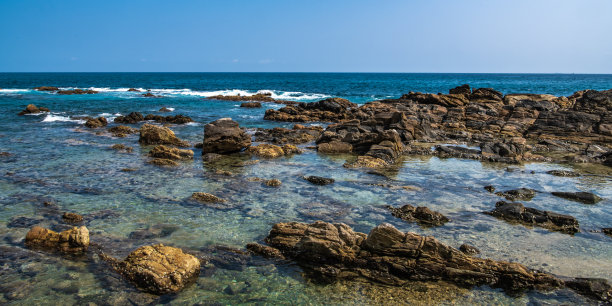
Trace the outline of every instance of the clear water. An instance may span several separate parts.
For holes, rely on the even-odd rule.
[[[386,177],[341,166],[351,156],[325,156],[305,147],[304,154],[237,167],[218,166],[235,174],[230,177],[215,175],[214,169],[200,162],[198,149],[193,160],[171,170],[146,164],[149,147],[139,147],[136,134],[123,139],[93,133],[69,116],[114,116],[131,112],[154,113],[163,106],[176,109],[173,114],[189,115],[198,123],[171,127],[179,137],[193,143],[203,141],[203,123],[230,116],[247,128],[285,126],[292,124],[263,121],[264,109],[281,107],[266,103],[263,109],[241,109],[239,103],[206,100],[202,97],[220,93],[253,93],[266,89],[281,98],[311,101],[335,95],[361,103],[374,99],[400,96],[409,91],[442,92],[466,82],[476,87],[493,87],[506,93],[527,92],[567,95],[586,88],[612,89],[612,75],[389,74],[118,74],[0,74],[0,150],[15,154],[0,161],[0,247],[11,247],[10,255],[0,261],[0,303],[30,304],[143,303],[153,299],[136,291],[94,258],[69,258],[37,251],[19,257],[27,228],[9,226],[18,217],[40,219],[40,225],[57,229],[61,220],[42,205],[43,200],[54,199],[61,210],[85,214],[113,212],[113,216],[97,218],[87,224],[94,242],[104,245],[111,254],[120,258],[139,246],[159,242],[198,252],[217,244],[241,249],[249,242],[262,240],[275,222],[322,220],[347,223],[363,233],[386,221],[403,230],[433,236],[450,245],[472,244],[480,249],[484,258],[514,261],[555,274],[577,277],[599,277],[612,280],[612,238],[590,231],[612,226],[612,169],[599,165],[564,165],[537,163],[521,165],[517,171],[507,171],[507,165],[464,160],[406,156],[401,167]],[[196,284],[176,295],[162,298],[158,303],[185,304],[216,302],[223,304],[313,304],[446,303],[465,304],[590,303],[570,291],[531,292],[515,297],[485,287],[468,290],[441,283],[416,283],[403,289],[347,281],[331,285],[313,284],[302,278],[299,268],[291,264],[274,265],[265,261],[240,267],[222,266],[201,275]],[[500,190],[527,187],[540,191],[528,206],[576,216],[582,231],[574,236],[509,224],[481,213],[492,209],[499,198],[483,189],[488,184]],[[382,206],[408,203],[431,208],[453,219],[444,226],[426,229],[394,218]],[[232,210],[216,210],[185,201],[194,191],[214,193],[238,205]],[[28,90],[41,85],[102,89],[100,95],[64,96]],[[591,191],[606,199],[595,205],[586,205],[553,197],[551,191]],[[131,232],[160,224],[176,225],[176,231],[164,238],[130,239]],[[304,175],[317,175],[336,178],[336,184],[321,187],[311,185],[300,177]],[[51,108],[51,114],[20,116],[15,115],[29,103]],[[544,172],[554,169],[570,169],[586,174],[577,178],[554,177]],[[164,98],[147,98],[125,91],[130,87],[150,89]],[[252,178],[281,179],[281,188],[267,188]],[[119,153],[109,148],[118,142],[134,147],[134,154]],[[379,185],[415,186],[407,189],[383,187]],[[122,172],[122,168],[135,168],[135,172]],[[233,292],[227,286],[239,288]]]

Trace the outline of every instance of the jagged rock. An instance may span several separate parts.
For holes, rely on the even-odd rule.
[[[71,90],[59,90],[58,89],[57,94],[64,95],[73,95],[78,94],[76,95],[83,94],[96,94],[99,92],[94,90],[88,89],[85,90],[81,89],[73,89]]]
[[[335,180],[331,178],[328,178],[316,176],[305,176],[304,179],[315,185],[321,185],[319,186],[327,185],[331,184],[335,182]]]
[[[578,177],[581,175],[578,173],[573,171],[563,170],[552,170],[545,172],[547,173],[555,176],[566,177]]]
[[[192,194],[191,198],[199,202],[204,203],[223,203],[227,201],[209,193],[200,192],[196,192]]]
[[[92,118],[87,120],[85,124],[86,127],[91,128],[98,128],[106,126],[108,123],[107,119],[104,117],[99,117],[97,118]]]
[[[56,91],[60,89],[58,87],[50,86],[42,86],[34,88],[35,90],[40,91]]]
[[[19,115],[31,114],[35,114],[43,112],[49,112],[49,109],[44,107],[38,107],[33,104],[28,104],[25,109],[18,114]]]
[[[385,206],[391,212],[393,216],[409,222],[416,222],[424,226],[440,226],[450,221],[447,217],[438,212],[432,211],[426,207],[415,207],[411,205],[407,204],[399,208],[397,208],[390,206]]]
[[[321,143],[317,145],[317,151],[323,153],[331,154],[346,153],[351,153],[353,149],[352,145],[348,143],[340,141],[333,141],[325,143]]]
[[[134,88],[130,88],[126,91],[131,92],[142,92],[139,90]]]
[[[261,108],[262,106],[262,104],[258,102],[243,102],[245,103],[241,103],[240,107],[245,108]]]
[[[459,86],[449,90],[449,94],[469,95],[472,93],[472,92],[469,84],[465,84],[460,86]]]
[[[140,134],[139,143],[143,145],[157,145],[161,144],[166,145],[172,145],[180,147],[189,147],[188,143],[179,139],[180,138],[176,137],[173,131],[166,127],[161,127],[149,124],[144,124],[140,129]]]
[[[113,136],[122,138],[125,137],[130,134],[134,134],[140,131],[137,129],[122,125],[118,125],[120,126],[115,126],[108,129],[108,130]]]
[[[125,151],[127,153],[131,153],[133,150],[133,148],[125,145],[123,144],[115,144],[111,146],[111,149],[119,151]]]
[[[556,231],[562,232],[568,234],[573,234],[579,232],[579,225],[577,220],[573,216],[559,214],[549,211],[543,211],[533,208],[525,207],[520,203],[509,203],[502,201],[496,203],[496,208],[492,211],[483,213],[512,222],[514,222],[529,226],[537,226]]]
[[[281,128],[263,129],[259,128],[255,134],[255,140],[259,142],[267,142],[277,144],[287,144],[285,143],[300,144],[310,142],[318,138],[321,133],[322,129],[321,127],[307,127],[296,125],[291,129]]]
[[[62,218],[65,222],[70,223],[78,223],[83,222],[83,218],[81,215],[74,213],[69,212],[65,212],[62,216]]]
[[[144,116],[141,113],[137,112],[132,112],[126,116],[119,116],[114,119],[114,122],[119,123],[130,124],[134,124],[144,120]]]
[[[238,123],[228,118],[223,118],[205,125],[204,130],[204,138],[202,150],[203,154],[208,153],[212,153],[225,154],[239,152],[251,145],[251,138],[244,130],[240,128]]]
[[[266,258],[285,259],[285,258],[279,250],[275,248],[263,245],[256,243],[250,243],[246,245],[247,250],[255,254],[262,256]]]
[[[552,195],[570,200],[583,203],[586,204],[595,204],[601,201],[603,199],[602,198],[592,193],[586,192],[552,192]]]
[[[149,153],[149,157],[157,158],[173,160],[189,160],[193,159],[194,152],[191,150],[187,150],[169,147],[162,145],[158,145],[152,149]]]
[[[280,187],[282,183],[280,180],[276,179],[272,179],[264,181],[264,184],[269,187]]]
[[[287,106],[278,110],[270,109],[266,110],[264,117],[265,120],[297,122],[310,122],[314,121],[335,122],[345,119],[350,119],[351,117],[347,111],[351,108],[356,107],[356,104],[341,98],[329,98],[318,102],[306,103],[302,103]]]
[[[193,122],[192,118],[182,115],[168,116],[164,116],[149,114],[144,117],[144,120],[157,121],[155,122],[161,123],[182,124]]]
[[[173,160],[169,159],[160,158],[156,158],[149,161],[147,162],[149,163],[158,166],[167,166],[172,167],[179,166],[179,163]]]
[[[59,233],[35,225],[27,234],[25,239],[26,245],[33,247],[38,247],[56,250],[68,253],[78,253],[85,252],[89,245],[89,231],[85,226],[77,227]]]
[[[166,294],[179,292],[188,285],[195,281],[200,271],[200,260],[192,255],[185,253],[180,249],[160,244],[141,247],[132,252],[122,261],[106,256],[103,257],[112,265],[115,270],[131,282],[139,289],[143,291],[155,294]]]
[[[389,165],[386,161],[379,158],[377,158],[369,156],[359,156],[356,160],[350,163],[345,163],[343,166],[347,168],[380,168],[385,167]]]
[[[526,188],[520,188],[518,189],[505,191],[503,192],[497,192],[496,195],[503,197],[504,197],[508,200],[513,201],[529,201],[535,197],[536,193],[536,191],[532,189]]]
[[[473,256],[474,255],[480,254],[480,249],[479,251],[476,247],[466,244],[462,244],[459,249],[459,250],[465,254]]]

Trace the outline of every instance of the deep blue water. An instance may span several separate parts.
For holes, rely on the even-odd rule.
[[[543,93],[565,96],[582,89],[612,89],[612,75],[454,74],[231,73],[0,73],[0,151],[12,154],[0,160],[0,247],[24,248],[23,239],[29,228],[14,225],[19,218],[33,219],[44,227],[57,228],[59,216],[49,217],[41,202],[52,198],[62,211],[98,214],[112,212],[113,217],[97,218],[87,224],[94,242],[107,243],[112,256],[120,257],[139,246],[160,242],[193,251],[213,244],[241,248],[251,241],[261,241],[274,223],[292,221],[311,222],[317,219],[346,223],[363,233],[386,221],[401,230],[432,236],[455,247],[467,242],[481,249],[483,258],[519,262],[531,268],[573,277],[600,277],[612,281],[612,238],[592,231],[611,226],[612,211],[610,169],[601,165],[565,165],[538,163],[519,165],[521,171],[507,172],[505,164],[491,164],[470,160],[406,157],[399,172],[387,178],[360,170],[341,167],[349,156],[327,156],[301,145],[305,153],[242,167],[225,167],[235,175],[226,177],[213,174],[216,170],[200,161],[201,151],[194,148],[195,158],[171,170],[147,164],[149,147],[139,145],[137,134],[118,139],[102,130],[85,129],[83,122],[70,116],[104,116],[110,119],[133,112],[168,115],[157,111],[162,107],[175,109],[171,114],[189,115],[196,123],[170,126],[177,136],[194,144],[202,141],[204,123],[230,116],[251,132],[257,127],[291,127],[290,123],[263,121],[264,110],[283,106],[266,102],[261,109],[240,109],[239,103],[203,99],[216,94],[250,94],[268,90],[275,98],[310,102],[336,95],[361,104],[376,99],[397,97],[410,91],[440,93],[467,82],[474,87],[491,87],[506,93]],[[296,265],[266,265],[233,269],[219,268],[211,275],[201,275],[196,284],[165,300],[180,305],[207,301],[225,304],[255,303],[284,304],[296,301],[300,304],[372,304],[392,298],[407,298],[406,302],[422,302],[420,295],[407,289],[372,288],[359,283],[318,286],[305,281]],[[79,262],[40,252],[38,257],[0,258],[0,304],[29,305],[61,300],[63,304],[124,304],[137,293],[129,284],[114,279],[118,277],[99,262]],[[574,236],[506,223],[481,213],[492,208],[500,198],[482,189],[491,184],[502,190],[525,187],[540,191],[528,206],[572,215],[578,219],[583,230]],[[431,301],[461,304],[584,304],[590,302],[568,290],[510,296],[486,287],[469,290],[429,283]],[[428,207],[449,216],[452,221],[440,227],[426,228],[391,217],[383,206],[409,204]],[[184,200],[194,192],[210,192],[237,204],[236,209],[222,210],[190,204]],[[551,191],[591,191],[606,199],[596,205],[586,205],[553,197]],[[177,229],[165,237],[138,240],[130,239],[130,232],[168,223]],[[65,96],[31,90],[38,86],[95,88],[100,94]],[[303,175],[319,175],[335,178],[336,184],[318,188],[301,179]],[[29,103],[50,108],[50,114],[16,116]],[[560,178],[545,173],[553,169],[576,170],[586,175],[576,178]],[[253,178],[280,179],[282,186],[272,190]],[[141,93],[127,92],[128,88],[149,89],[162,98],[144,98]],[[135,148],[133,153],[117,153],[109,147],[121,143]],[[231,283],[243,287],[239,293],[229,294],[226,289]],[[379,186],[387,184],[409,188],[387,188]],[[123,167],[137,170],[122,172]]]

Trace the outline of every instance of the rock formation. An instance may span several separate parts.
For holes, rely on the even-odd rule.
[[[204,137],[202,150],[203,154],[210,153],[226,154],[239,152],[250,146],[251,142],[251,137],[241,128],[240,128],[238,123],[228,118],[222,118],[205,125],[204,130]]]
[[[89,231],[85,226],[77,227],[59,233],[35,225],[26,235],[25,242],[27,246],[56,250],[67,253],[81,253],[87,251],[89,244]]]
[[[186,142],[181,140],[175,136],[174,132],[170,129],[166,127],[162,127],[149,124],[144,124],[140,129],[140,134],[139,143],[143,145],[172,145],[180,147],[187,147],[190,145]]]

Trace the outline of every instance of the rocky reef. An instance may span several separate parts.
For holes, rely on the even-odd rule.
[[[187,147],[190,145],[188,143],[180,139],[176,136],[172,130],[166,127],[157,126],[149,124],[144,124],[140,129],[140,134],[139,143],[143,145],[172,145],[180,147]]]
[[[569,234],[573,234],[579,232],[579,225],[577,220],[572,216],[560,214],[549,211],[544,211],[533,208],[527,207],[520,203],[510,203],[502,201],[496,202],[496,207],[494,210],[484,213],[498,218],[517,223],[529,226],[537,226]]]

